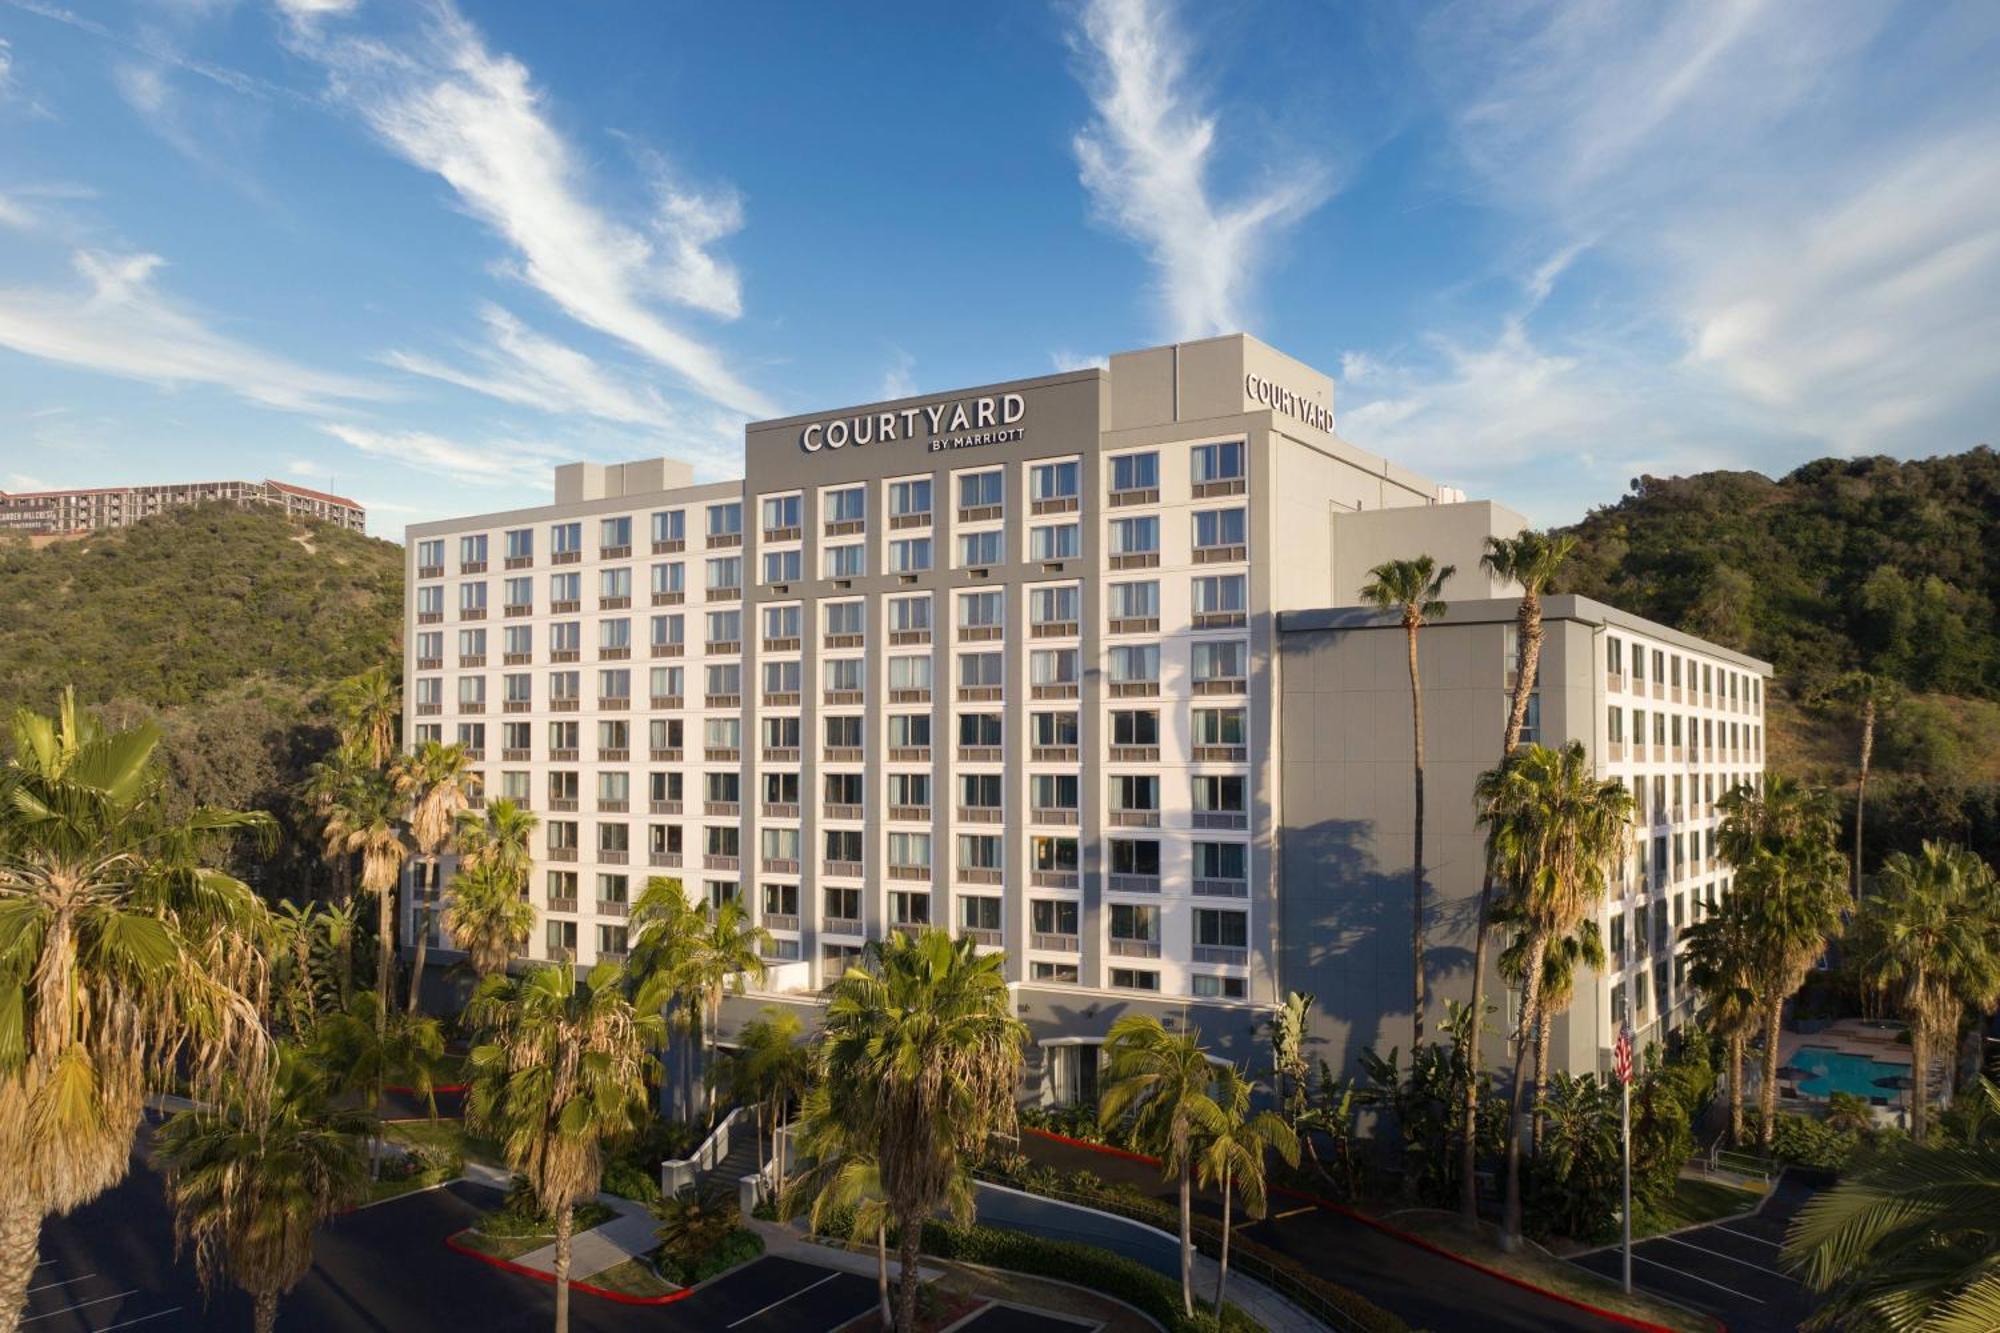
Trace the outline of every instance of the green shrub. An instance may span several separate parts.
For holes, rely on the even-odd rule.
[[[664,1247],[654,1252],[654,1261],[662,1276],[682,1286],[692,1286],[762,1255],[765,1247],[762,1239],[756,1232],[743,1228],[734,1228],[699,1254],[679,1255],[671,1253]]]
[[[410,1146],[402,1155],[386,1157],[381,1166],[381,1179],[396,1182],[418,1180],[428,1185],[456,1178],[464,1171],[464,1158],[461,1154],[430,1145]]]
[[[486,1214],[476,1225],[476,1229],[488,1236],[499,1238],[528,1238],[554,1235],[555,1225],[551,1216],[541,1210],[527,1182],[517,1175],[502,1206]],[[594,1200],[576,1204],[571,1211],[573,1232],[578,1233],[599,1226],[614,1215],[613,1209]]]
[[[621,1156],[609,1161],[604,1168],[601,1186],[604,1191],[636,1202],[651,1204],[660,1201],[661,1190],[657,1180],[652,1172]]]

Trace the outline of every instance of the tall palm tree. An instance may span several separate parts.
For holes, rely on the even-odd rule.
[[[1737,871],[1734,893],[1748,895],[1755,966],[1752,974],[1764,988],[1760,996],[1765,1045],[1760,1105],[1760,1142],[1768,1150],[1775,1137],[1777,1077],[1783,1006],[1841,930],[1844,909],[1848,906],[1846,859],[1832,846],[1832,824],[1826,825],[1824,840],[1801,839],[1778,851],[1760,849]]]
[[[1480,823],[1487,829],[1489,859],[1528,940],[1522,959],[1523,992],[1514,1080],[1514,1113],[1509,1127],[1503,1245],[1518,1246],[1521,1226],[1520,1163],[1535,1033],[1547,1019],[1540,993],[1550,943],[1573,933],[1604,895],[1611,865],[1625,854],[1633,808],[1632,794],[1618,781],[1600,781],[1580,742],[1556,750],[1533,743],[1514,752],[1501,767],[1482,775],[1476,789]]]
[[[539,913],[532,901],[493,863],[481,861],[462,868],[452,881],[452,897],[445,914],[445,926],[480,978],[505,970],[512,959],[524,955]]]
[[[1413,791],[1414,801],[1412,889],[1413,1051],[1422,1044],[1426,1009],[1424,866],[1424,720],[1418,650],[1419,633],[1424,624],[1445,614],[1448,605],[1441,599],[1442,586],[1455,572],[1455,566],[1438,567],[1432,556],[1422,555],[1411,559],[1386,562],[1370,571],[1372,580],[1359,591],[1364,602],[1380,610],[1398,615],[1406,633],[1413,722]]]
[[[1871,770],[1876,725],[1879,712],[1893,706],[1896,691],[1893,681],[1865,671],[1855,671],[1844,676],[1836,687],[1835,695],[1856,707],[1859,713],[1860,729],[1855,819],[1852,866],[1854,899],[1858,907],[1862,902],[1863,851],[1866,791]]]
[[[1722,817],[1717,833],[1717,850],[1732,866],[1747,866],[1760,850],[1783,854],[1798,846],[1833,846],[1838,836],[1838,818],[1831,795],[1826,789],[1810,787],[1788,776],[1766,771],[1756,784],[1741,784],[1723,795],[1715,804]]]
[[[1977,1131],[1964,1141],[1910,1146],[1864,1161],[1833,1187],[1814,1196],[1798,1213],[1787,1236],[1784,1259],[1816,1291],[1829,1296],[1807,1326],[1873,1333],[1985,1333],[2000,1326],[2000,1273],[1992,1258],[2000,1249],[2000,1145]],[[2000,1088],[1982,1078],[1977,1092],[1986,1124],[2000,1116]]]
[[[180,1112],[162,1126],[155,1144],[174,1212],[177,1244],[191,1249],[203,1284],[212,1290],[225,1277],[252,1296],[256,1333],[275,1329],[279,1299],[302,1279],[313,1263],[313,1233],[319,1224],[360,1201],[368,1191],[368,1141],[373,1132],[373,1117],[333,1109],[325,1077],[294,1048],[285,1048],[266,1096],[235,1086],[209,1107]]]
[[[19,710],[11,723],[11,756],[0,771],[0,1329],[14,1329],[24,1303],[43,1218],[79,1207],[122,1179],[147,1097],[182,1088],[207,1098],[236,1070],[256,1087],[271,1058],[262,1013],[268,913],[254,891],[203,861],[220,839],[244,832],[268,834],[273,826],[267,815],[200,809],[177,820],[166,813],[152,724],[108,733],[65,691],[55,717]]]
[[[453,844],[459,816],[470,808],[469,788],[474,778],[463,746],[427,740],[392,768],[391,777],[396,793],[409,803],[409,835],[421,860],[416,896],[423,918],[415,925],[416,944],[407,1007],[412,1014],[417,1010],[429,937],[431,904],[439,889],[439,856]]]
[[[386,1090],[392,1079],[406,1084],[425,1102],[433,1119],[437,1113],[434,1090],[436,1072],[444,1053],[444,1039],[438,1020],[430,1016],[379,1012],[379,997],[370,991],[353,996],[347,1008],[322,1016],[315,1029],[310,1049],[317,1065],[326,1072],[335,1093],[358,1094],[370,1110],[379,1114]],[[379,1138],[371,1169],[379,1175],[381,1153]]]
[[[465,811],[458,816],[456,838],[461,866],[491,865],[507,883],[521,891],[526,891],[533,864],[533,834],[539,826],[539,820],[532,810],[506,797],[491,800],[481,812]]]
[[[755,924],[745,906],[732,896],[702,909],[683,971],[689,991],[699,997],[704,1049],[704,1069],[714,1069],[722,1003],[726,993],[743,994],[749,979],[762,980],[768,971],[762,951],[772,938],[767,930]],[[714,1106],[711,1098],[708,1114],[713,1121]]]
[[[616,963],[600,963],[585,980],[568,964],[542,965],[518,979],[496,974],[486,979],[468,1007],[467,1019],[482,1038],[471,1053],[467,1122],[499,1139],[503,1156],[525,1179],[541,1207],[555,1220],[556,1331],[567,1333],[574,1204],[593,1198],[600,1187],[606,1144],[634,1132],[649,1116],[647,1089],[659,1070],[652,1052],[664,1038],[662,1018],[633,1007]]]
[[[386,1023],[394,972],[396,887],[407,846],[400,820],[402,808],[388,777],[369,769],[353,774],[348,784],[335,795],[326,818],[324,835],[329,850],[359,855],[361,867],[360,888],[376,899],[378,911],[377,974],[378,1018]]]
[[[1481,565],[1495,578],[1516,583],[1523,589],[1516,615],[1516,657],[1514,679],[1502,738],[1501,761],[1518,749],[1537,682],[1543,636],[1542,596],[1577,544],[1574,536],[1526,530],[1511,538],[1489,537]],[[1479,1028],[1485,1023],[1487,958],[1489,949],[1495,878],[1490,863],[1483,872],[1477,909],[1470,1006],[1474,1030],[1467,1046],[1468,1076],[1465,1080],[1461,1153],[1461,1214],[1469,1224],[1477,1221],[1477,1140],[1480,1051]]]
[[[342,742],[311,765],[300,793],[307,815],[321,830],[322,858],[331,869],[335,900],[345,905],[353,892],[354,854],[325,833],[326,825],[345,792],[365,775],[377,771],[358,747]]]
[[[1224,1065],[1214,1082],[1214,1099],[1223,1117],[1223,1128],[1201,1147],[1196,1158],[1197,1178],[1204,1188],[1217,1187],[1223,1199],[1222,1230],[1214,1306],[1217,1321],[1222,1320],[1232,1226],[1231,1211],[1233,1198],[1240,1193],[1246,1218],[1261,1219],[1266,1211],[1266,1153],[1275,1150],[1288,1165],[1296,1166],[1299,1158],[1299,1138],[1281,1116],[1269,1110],[1250,1112],[1251,1083],[1232,1065]]]
[[[1192,1181],[1197,1158],[1203,1144],[1228,1131],[1228,1119],[1217,1098],[1217,1071],[1201,1044],[1198,1029],[1169,1032],[1155,1016],[1128,1013],[1114,1022],[1103,1048],[1106,1062],[1105,1086],[1099,1102],[1099,1121],[1106,1126],[1129,1124],[1134,1142],[1161,1159],[1163,1172],[1178,1179],[1180,1216],[1181,1278],[1184,1314],[1193,1315]]]
[[[832,1213],[851,1209],[853,1217],[849,1238],[873,1235],[877,1259],[879,1325],[884,1330],[895,1327],[887,1258],[889,1213],[875,1149],[879,1136],[871,1116],[876,1106],[853,1098],[847,1106],[836,1106],[827,1083],[815,1083],[806,1093],[801,1112],[801,1157],[812,1164],[804,1184],[812,1196],[808,1224],[816,1233]],[[816,1064],[825,1048],[815,1047],[812,1054]]]
[[[666,1014],[670,1032],[676,1036],[677,1068],[672,1114],[691,1117],[693,1105],[693,1048],[703,1028],[701,998],[689,980],[696,938],[703,928],[703,915],[688,899],[680,879],[653,875],[631,907],[628,918],[629,944],[626,974],[637,1004],[645,1009]]]
[[[1734,891],[1713,911],[1684,929],[1688,982],[1703,999],[1708,1027],[1724,1040],[1730,1092],[1730,1141],[1733,1146],[1741,1145],[1743,1134],[1743,1076],[1745,1043],[1757,1024],[1760,1004],[1756,972],[1758,961],[1750,899],[1741,891]]]
[[[774,1159],[779,1149],[784,1117],[792,1103],[804,1094],[810,1082],[811,1054],[804,1042],[805,1024],[793,1011],[767,1005],[760,1017],[747,1023],[739,1034],[736,1052],[721,1070],[733,1096],[756,1107],[761,1167],[763,1138],[768,1128]],[[781,1187],[784,1180],[784,1162],[776,1161],[776,1181]]]
[[[1539,1089],[1548,1087],[1553,1019],[1568,1010],[1573,1000],[1577,970],[1583,966],[1601,972],[1607,960],[1598,923],[1588,917],[1578,922],[1574,930],[1549,941],[1544,954],[1538,1001],[1542,1016],[1535,1029],[1535,1086]],[[1521,931],[1499,957],[1497,969],[1502,978],[1517,986],[1522,986],[1529,935]],[[1534,1138],[1539,1139],[1541,1111],[1537,1106]]]
[[[338,683],[330,693],[338,731],[344,744],[353,747],[369,766],[379,771],[387,770],[398,749],[397,739],[401,715],[401,696],[397,682],[386,667],[376,666]]]
[[[915,1328],[922,1222],[947,1204],[962,1218],[971,1198],[963,1177],[994,1135],[1013,1133],[1014,1094],[1027,1028],[1013,1015],[1001,953],[981,954],[971,938],[955,940],[942,929],[926,929],[914,936],[893,934],[883,941],[867,966],[850,969],[834,986],[825,1013],[820,1072],[837,1114],[853,1115],[871,1136],[883,1196],[898,1230],[901,1266],[896,1303],[896,1326],[907,1333]]]
[[[1855,934],[1854,959],[1866,984],[1886,996],[1910,1025],[1913,1086],[1911,1137],[1923,1143],[1928,1129],[1931,1061],[1940,1052],[1951,1065],[1956,1035],[1968,1009],[1984,1014],[2000,999],[2000,925],[1990,913],[1995,891],[1993,871],[1964,847],[1925,842],[1918,857],[1897,851],[1884,860],[1875,894],[1865,901]]]

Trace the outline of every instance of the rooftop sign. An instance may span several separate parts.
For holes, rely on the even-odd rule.
[[[1245,392],[1250,401],[1263,405],[1330,434],[1334,432],[1334,413],[1332,409],[1252,372],[1245,376]]]
[[[804,426],[800,436],[800,448],[808,453],[903,440],[928,440],[928,451],[935,452],[1020,440],[1024,433],[1025,400],[1021,394],[1013,392],[819,421]]]

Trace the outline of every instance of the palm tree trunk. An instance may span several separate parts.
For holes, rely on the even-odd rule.
[[[394,967],[396,903],[397,895],[395,884],[391,884],[378,894],[378,975],[376,988],[378,1001],[377,1024],[378,1036],[386,1033],[386,1016],[390,1006],[391,982]]]
[[[886,1218],[878,1223],[876,1241],[877,1245],[879,1313],[882,1328],[887,1331],[894,1328],[894,1315],[891,1300],[887,1255]]]
[[[573,1231],[573,1209],[567,1204],[557,1211],[554,1272],[556,1289],[555,1333],[567,1333],[569,1325],[569,1277]]]
[[[1924,1142],[1928,1131],[1928,1075],[1930,1036],[1927,1023],[1920,1018],[1910,1024],[1912,1063],[1911,1117],[1910,1126],[1912,1140],[1920,1144]]]
[[[1414,808],[1412,906],[1413,1014],[1412,1058],[1423,1042],[1426,1004],[1424,875],[1424,726],[1418,654],[1418,628],[1412,623],[1407,631],[1408,665],[1412,691]]]
[[[1181,1282],[1185,1315],[1192,1316],[1194,1311],[1192,1262],[1193,1250],[1191,1224],[1191,1168],[1185,1157],[1180,1170],[1179,1193],[1181,1244]]]
[[[13,1333],[25,1308],[27,1289],[35,1268],[42,1217],[40,1211],[21,1191],[10,1193],[5,1205],[0,1205],[0,1330]]]
[[[1231,1206],[1232,1198],[1231,1173],[1226,1164],[1221,1181],[1222,1203],[1222,1226],[1217,1283],[1215,1294],[1215,1313],[1218,1326],[1222,1324],[1231,1230]]]
[[[1546,935],[1538,930],[1532,939],[1525,963],[1523,1005],[1516,1055],[1512,1109],[1508,1136],[1502,1248],[1510,1252],[1519,1246],[1522,1226],[1521,1171],[1522,1143],[1532,1052],[1530,1035],[1539,1019],[1540,977],[1547,946]]]
[[[923,1217],[919,1214],[899,1218],[899,1255],[902,1266],[897,1289],[897,1329],[904,1333],[913,1333],[917,1326],[917,1299],[921,1279],[919,1262]]]
[[[435,856],[428,860],[421,877],[422,889],[419,895],[418,910],[420,914],[416,932],[416,949],[408,995],[407,1011],[413,1015],[417,1013],[421,985],[427,953],[431,914],[431,888],[439,870]]]
[[[1783,992],[1779,992],[1768,1004],[1766,1015],[1766,1048],[1764,1054],[1763,1084],[1760,1090],[1760,1144],[1768,1150],[1774,1141],[1777,1094],[1777,1072],[1780,1065],[1778,1052],[1780,1040]]]
[[[1876,708],[1874,699],[1870,697],[1864,701],[1855,822],[1853,868],[1855,901],[1858,907],[1862,898],[1863,872],[1863,840],[1865,817],[1865,795],[1871,764]]]
[[[1545,1093],[1548,1085],[1550,1050],[1550,1031],[1553,1015],[1548,1015],[1536,1026],[1536,1065],[1535,1092],[1530,1123],[1529,1154],[1533,1155],[1544,1127]]]
[[[1730,1094],[1730,1141],[1732,1147],[1741,1147],[1743,1135],[1743,1103],[1742,1084],[1744,1064],[1744,1036],[1740,1029],[1732,1032],[1727,1041],[1729,1066]]]
[[[280,1293],[274,1288],[257,1290],[254,1294],[253,1326],[256,1333],[275,1333],[279,1298]]]

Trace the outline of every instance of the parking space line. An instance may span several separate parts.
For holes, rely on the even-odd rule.
[[[93,1273],[87,1273],[79,1276],[44,1284],[40,1286],[28,1288],[25,1294],[31,1294],[41,1291],[48,1290],[78,1282],[97,1276]]]
[[[1633,1257],[1639,1262],[1650,1264],[1682,1277],[1707,1285],[1758,1305],[1766,1304],[1763,1300],[1687,1271],[1635,1253]]]
[[[841,1276],[840,1272],[830,1272],[819,1280],[786,1295],[758,1310],[726,1326],[731,1329],[750,1322],[797,1297]]]
[[[1783,1250],[1782,1244],[1730,1226],[1725,1223],[1715,1223],[1716,1227],[1773,1249]]]
[[[181,1307],[176,1306],[165,1310],[116,1323],[95,1331],[95,1333],[111,1333],[115,1330],[129,1327],[180,1312]]]
[[[80,1302],[54,1310],[24,1318],[18,1321],[23,1324],[34,1322],[59,1314],[123,1298],[139,1293],[139,1289],[132,1289],[107,1296]]]
[[[1764,1265],[1730,1255],[1725,1252],[1698,1245],[1675,1236],[1664,1236],[1657,1238],[1695,1251],[1715,1256],[1736,1264],[1758,1270],[1790,1282],[1794,1280],[1790,1275]]]

